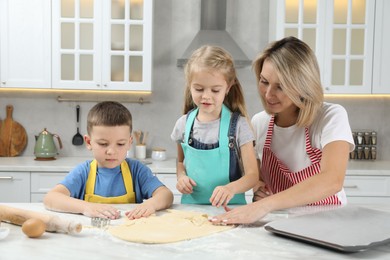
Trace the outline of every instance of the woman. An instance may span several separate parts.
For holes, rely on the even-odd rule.
[[[244,223],[251,223],[262,218],[271,211],[305,205],[322,205],[331,204],[342,205],[347,203],[343,185],[349,154],[354,148],[354,144],[351,130],[345,109],[339,105],[324,102],[319,69],[315,55],[308,45],[292,36],[273,43],[259,56],[255,60],[253,64],[257,79],[260,97],[265,111],[256,114],[251,120],[256,133],[256,149],[258,161],[260,168],[260,180],[254,195],[254,203],[233,209],[225,207],[226,213],[212,218],[212,222],[218,223],[223,222],[227,224]]]

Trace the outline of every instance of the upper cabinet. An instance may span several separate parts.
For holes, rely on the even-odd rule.
[[[373,93],[378,94],[390,94],[390,75],[389,71],[390,65],[390,33],[390,1],[386,0],[376,0],[376,12],[375,33],[374,52],[373,75]]]
[[[0,87],[15,88],[51,88],[51,5],[50,1],[40,0],[0,0]]]
[[[53,88],[70,89],[117,90],[142,91],[151,91],[152,49],[152,0],[54,0],[53,4],[52,27],[52,49],[53,79],[52,84]]]
[[[384,74],[384,69],[390,66],[389,50],[384,48],[390,44],[390,39],[386,32],[390,29],[390,19],[384,15],[390,11],[390,2],[383,0],[279,0],[270,2],[271,6],[270,19],[270,40],[275,40],[287,36],[294,36],[308,43],[315,52],[320,66],[325,93],[359,94],[382,93],[390,93],[390,75]]]

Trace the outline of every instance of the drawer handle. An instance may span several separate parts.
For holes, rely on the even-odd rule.
[[[13,177],[12,176],[8,176],[2,177],[0,175],[0,180],[13,180]]]
[[[343,188],[352,189],[356,189],[359,187],[356,185],[346,185],[348,186],[343,186]]]

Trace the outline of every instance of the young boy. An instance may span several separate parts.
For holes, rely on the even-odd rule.
[[[52,190],[48,192],[44,199],[44,205],[49,210],[72,213],[79,213],[91,217],[98,217],[116,219],[120,217],[120,212],[110,204],[138,203],[134,209],[125,213],[129,220],[148,216],[159,210],[169,208],[173,203],[173,193],[161,183],[152,173],[150,169],[138,161],[126,158],[127,152],[132,144],[132,116],[128,109],[118,102],[105,101],[97,104],[90,110],[87,120],[87,133],[84,137],[87,148],[92,151],[94,158],[78,165],[58,184]]]

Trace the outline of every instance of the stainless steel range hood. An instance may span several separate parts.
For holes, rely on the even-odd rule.
[[[236,67],[244,67],[250,65],[251,62],[236,42],[226,30],[226,0],[201,0],[201,21],[200,30],[185,51],[181,58],[177,60],[177,67],[183,67],[194,50],[206,44],[211,45],[217,45],[228,51],[233,57]]]

